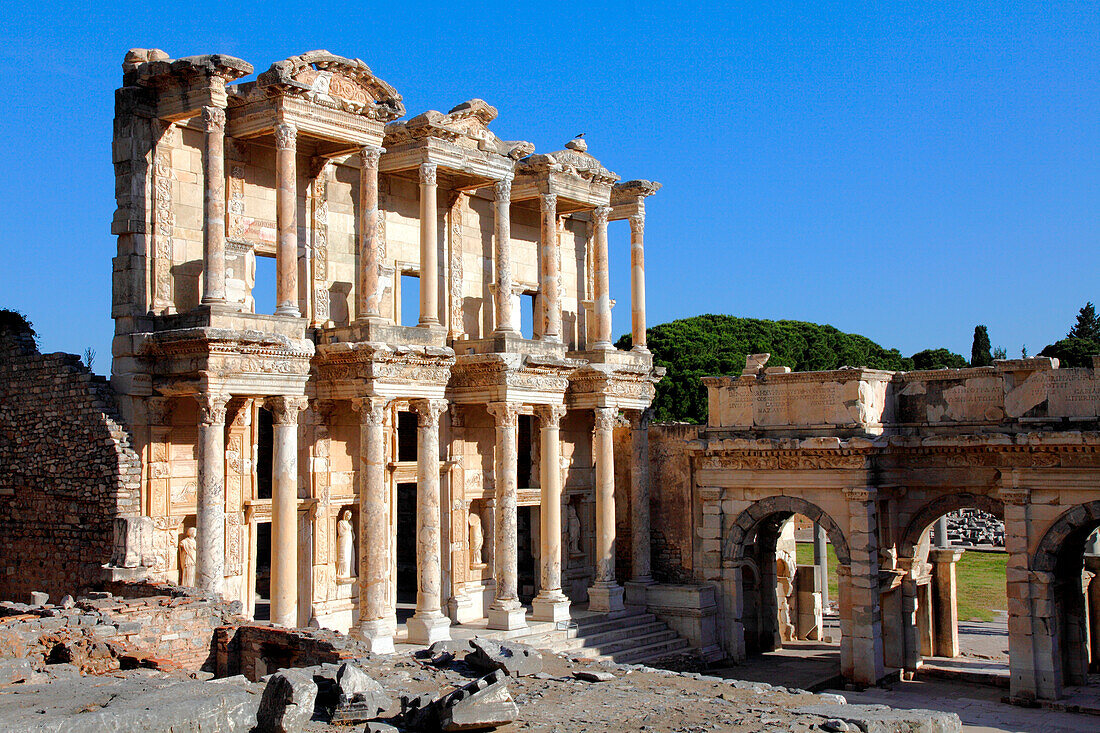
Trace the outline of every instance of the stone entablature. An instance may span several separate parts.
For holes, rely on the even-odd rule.
[[[820,372],[791,373],[785,368],[765,368],[766,355],[756,355],[740,377],[705,377],[710,403],[708,429],[718,431],[807,435],[821,434],[864,435],[923,434],[928,431],[952,428],[1027,433],[1038,423],[1082,426],[1100,419],[1100,379],[1095,368],[1059,368],[1057,360],[1046,358],[997,361],[994,366],[954,370],[895,372],[857,368]]]

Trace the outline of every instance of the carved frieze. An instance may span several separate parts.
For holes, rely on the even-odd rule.
[[[821,453],[726,453],[706,456],[702,458],[700,467],[704,469],[763,470],[833,470],[840,469],[853,470],[864,469],[867,465],[867,457],[863,454]]]

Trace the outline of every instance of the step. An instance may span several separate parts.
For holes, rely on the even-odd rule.
[[[609,660],[622,664],[635,664],[648,662],[667,657],[677,653],[690,650],[690,646],[686,640],[680,639],[662,642],[609,655]]]
[[[681,641],[675,631],[667,630],[661,631],[642,636],[628,638],[602,644],[591,644],[587,643],[575,650],[569,650],[575,655],[588,657],[592,656],[601,657],[648,647],[663,642]]]
[[[616,628],[622,628],[643,623],[651,623],[657,621],[656,615],[648,613],[627,613],[623,615],[609,616],[599,616],[579,619],[575,620],[578,629],[582,634],[595,633],[605,629]]]
[[[582,647],[600,647],[606,644],[622,641],[629,641],[638,639],[654,633],[670,632],[669,627],[660,621],[635,627],[630,627],[611,631],[607,631],[597,634],[579,634],[574,637],[553,642],[555,651],[560,651]]]

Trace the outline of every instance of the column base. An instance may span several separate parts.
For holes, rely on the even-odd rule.
[[[512,630],[526,628],[525,609],[517,603],[515,608],[498,608],[490,607],[487,614],[488,621],[487,628],[494,630]]]
[[[563,594],[558,592],[553,594],[540,595],[532,601],[532,618],[537,621],[556,622],[570,620],[569,610],[571,601]]]
[[[364,643],[369,651],[376,654],[395,654],[394,641],[394,629],[387,620],[377,620],[364,623],[352,629],[349,635]]]
[[[647,606],[647,589],[656,583],[650,578],[645,579],[633,580],[624,583],[624,592],[625,604],[629,606]]]
[[[589,610],[607,613],[625,610],[624,599],[624,589],[615,582],[599,583],[589,588]]]
[[[421,644],[427,646],[439,641],[451,640],[450,629],[450,619],[437,612],[431,614],[415,615],[406,622],[408,634],[407,639],[409,643]]]

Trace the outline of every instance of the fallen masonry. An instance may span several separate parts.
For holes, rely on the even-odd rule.
[[[127,587],[133,593],[169,590],[169,594],[127,598],[101,593],[98,598],[81,597],[69,608],[0,603],[0,731],[267,731],[384,730],[602,730],[671,732],[707,729],[807,731],[842,730],[948,733],[962,729],[955,714],[846,704],[842,697],[708,676],[543,652],[522,645],[479,638],[385,655],[371,653],[359,641],[326,629],[286,629],[240,621],[232,612],[235,607],[183,589],[147,584]],[[57,661],[51,651],[65,640],[99,639],[107,665]],[[185,624],[193,624],[196,645],[204,627],[206,658],[190,653],[177,660],[155,655]],[[121,617],[141,618],[123,634]],[[481,665],[495,658],[502,665],[486,674]],[[94,630],[113,626],[116,633],[99,638]],[[210,632],[212,619],[227,619]]]

